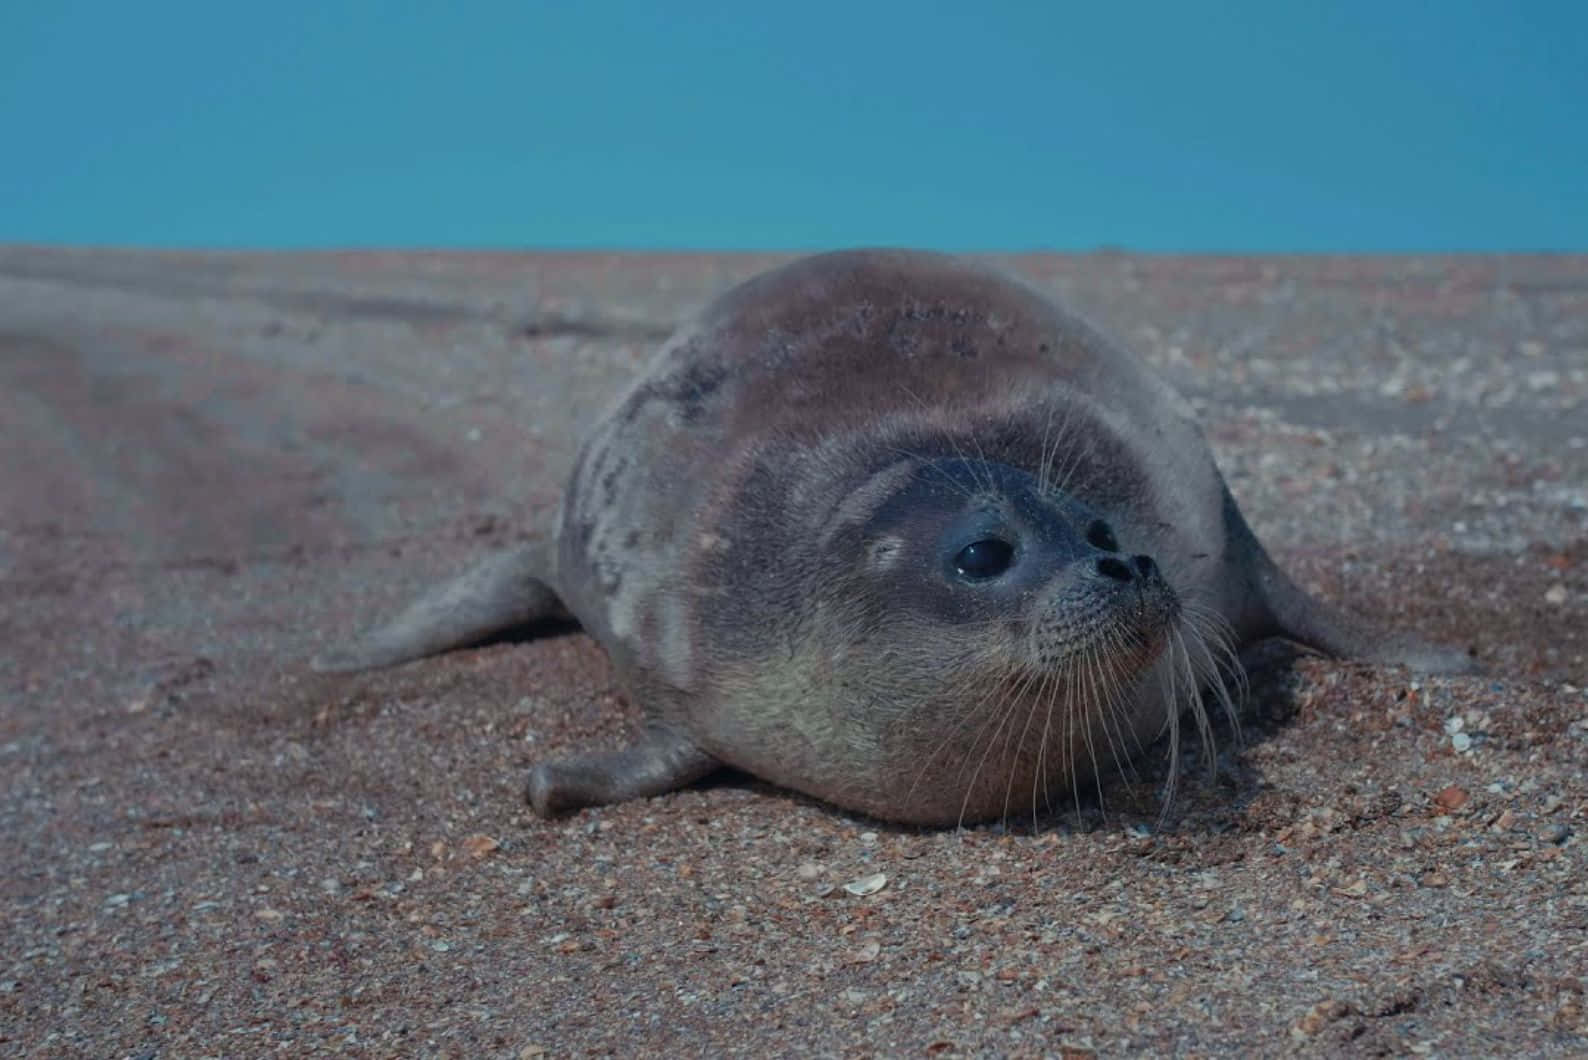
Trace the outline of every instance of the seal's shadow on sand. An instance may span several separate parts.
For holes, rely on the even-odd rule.
[[[572,635],[587,635],[581,625],[573,618],[551,618],[533,621],[501,631],[476,643],[473,648],[484,648],[502,645],[517,645]]]

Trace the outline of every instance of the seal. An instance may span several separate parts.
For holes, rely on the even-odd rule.
[[[1306,595],[1269,557],[1239,513],[1187,404],[1143,362],[1016,279],[971,263],[925,252],[859,249],[808,257],[761,275],[722,295],[670,338],[581,447],[551,537],[500,555],[425,596],[353,647],[315,660],[322,671],[373,668],[469,645],[537,620],[571,616],[603,644],[646,722],[630,747],[536,765],[526,795],[541,815],[668,792],[727,765],[850,810],[897,822],[947,826],[1025,811],[1064,797],[1167,733],[1178,751],[1183,717],[1210,741],[1210,708],[1230,711],[1242,677],[1236,649],[1274,635],[1329,654],[1441,672],[1469,669],[1467,655],[1381,630]]]

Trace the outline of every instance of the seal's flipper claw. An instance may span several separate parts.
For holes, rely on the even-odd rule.
[[[674,729],[657,726],[648,728],[640,740],[622,751],[590,753],[538,765],[531,770],[526,787],[526,799],[538,815],[545,817],[586,807],[663,794],[683,787],[718,769],[721,763]]]
[[[570,617],[553,589],[552,543],[539,542],[499,553],[460,576],[428,591],[391,621],[373,631],[348,648],[329,651],[312,658],[310,668],[322,672],[345,672],[382,667],[481,642],[492,636],[538,620]]]

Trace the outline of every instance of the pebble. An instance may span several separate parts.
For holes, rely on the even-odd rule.
[[[501,845],[499,841],[489,835],[477,834],[469,837],[462,841],[461,846],[472,857],[477,859],[482,858],[498,850]]]
[[[881,949],[880,943],[876,941],[871,941],[864,944],[854,951],[851,957],[852,963],[872,963],[879,957]]]

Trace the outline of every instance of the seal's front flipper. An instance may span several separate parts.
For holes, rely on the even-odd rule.
[[[1428,642],[1414,635],[1386,631],[1310,596],[1272,563],[1259,577],[1275,626],[1275,634],[1333,656],[1371,662],[1405,666],[1414,671],[1432,674],[1458,674],[1476,672],[1476,662],[1467,653]]]
[[[381,667],[479,643],[499,633],[539,620],[570,618],[552,586],[554,543],[545,540],[497,554],[466,573],[425,593],[393,620],[371,632],[349,648],[327,652],[312,659],[310,666],[320,672],[343,672]]]
[[[525,797],[538,815],[549,816],[586,807],[663,794],[688,785],[719,768],[721,763],[674,729],[652,725],[636,743],[621,751],[585,754],[559,761],[543,763],[530,770]]]
[[[1335,657],[1403,666],[1421,673],[1440,674],[1472,673],[1478,670],[1475,660],[1465,652],[1431,643],[1413,635],[1386,631],[1309,595],[1272,561],[1249,528],[1226,489],[1225,508],[1233,548],[1247,550],[1252,587],[1250,613],[1243,624],[1254,636],[1280,636]]]

